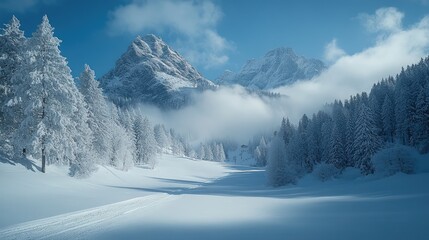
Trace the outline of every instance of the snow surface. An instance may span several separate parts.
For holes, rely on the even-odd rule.
[[[266,179],[265,170],[258,168],[194,160],[164,155],[155,170],[135,168],[126,173],[110,168],[102,168],[89,179],[76,179],[65,176],[66,169],[49,167],[47,174],[31,172],[20,166],[15,166],[5,163],[0,163],[0,213],[0,239],[211,239],[426,239],[429,226],[429,203],[428,172],[411,175],[397,174],[387,178],[361,177],[352,169],[347,170],[343,177],[322,183],[310,174],[297,184],[280,188],[272,188],[265,185]]]

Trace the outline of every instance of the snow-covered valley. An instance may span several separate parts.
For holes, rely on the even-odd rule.
[[[126,173],[109,167],[101,167],[89,179],[75,179],[67,176],[67,170],[51,166],[46,174],[28,171],[25,167],[0,163],[0,187],[2,194],[0,198],[0,239],[197,239],[203,236],[207,239],[357,239],[423,239],[429,225],[429,190],[425,184],[429,179],[428,171],[412,175],[398,174],[387,178],[363,177],[350,171],[339,178],[322,183],[309,175],[296,184],[280,188],[273,188],[266,185],[265,169],[261,168],[204,161],[164,155],[158,159],[159,165],[153,170],[134,167]]]

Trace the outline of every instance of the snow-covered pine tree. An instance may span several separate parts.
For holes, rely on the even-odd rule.
[[[218,149],[220,156],[219,156],[220,158],[220,162],[224,162],[226,159],[226,155],[223,145],[223,143],[221,143],[218,145],[219,151]]]
[[[220,161],[220,154],[219,150],[218,145],[216,142],[212,142],[210,145],[213,155],[213,160],[216,161]]]
[[[12,131],[15,131],[19,124],[19,121],[22,120],[22,110],[16,102],[19,101],[15,97],[13,85],[19,84],[21,79],[15,79],[15,82],[12,82],[12,77],[22,62],[23,58],[23,51],[26,39],[25,38],[24,33],[20,28],[20,22],[14,15],[9,23],[5,25],[0,36],[0,132],[4,134],[0,134],[0,143],[4,148],[5,141],[10,139]]]
[[[87,114],[83,97],[78,90],[71,75],[71,71],[67,64],[66,60],[60,53],[59,46],[61,41],[53,35],[53,28],[45,14],[41,23],[28,42],[23,63],[13,76],[16,82],[20,78],[20,84],[15,86],[16,96],[21,99],[20,103],[23,110],[23,121],[14,135],[14,147],[19,157],[24,151],[36,158],[42,159],[42,171],[45,172],[45,164],[65,164],[70,165],[72,175],[85,175],[94,169],[90,151],[92,133],[87,124]]]
[[[257,165],[260,166],[266,166],[267,162],[267,144],[265,138],[262,136],[259,142],[259,145],[256,147],[255,152],[255,156],[257,161]]]
[[[414,127],[413,131],[415,136],[415,140],[420,151],[423,152],[429,152],[429,82],[423,87],[422,87],[417,97],[416,104],[416,113]]]
[[[135,153],[135,148],[133,140],[133,135],[134,136],[132,131],[127,131],[126,128],[121,125],[120,120],[119,112],[117,107],[112,103],[108,101],[109,115],[110,117],[109,126],[111,137],[110,141],[109,164],[121,170],[127,170],[134,165]]]
[[[93,70],[87,65],[85,65],[85,69],[80,76],[80,91],[84,97],[86,103],[88,107],[89,126],[92,131],[94,135],[93,142],[93,146],[99,160],[99,163],[104,164],[108,164],[108,157],[110,153],[111,149],[111,135],[109,109],[101,88],[99,86],[99,82],[95,80],[95,74]]]
[[[312,118],[308,127],[307,133],[308,153],[308,159],[313,162],[313,165],[320,163],[321,157],[321,148],[320,150],[321,144],[321,120],[320,115],[313,114]]]
[[[154,128],[154,133],[155,139],[159,148],[160,153],[161,152],[164,150],[168,149],[170,146],[171,145],[170,140],[167,134],[167,132],[164,125],[160,124],[156,124]]]
[[[345,168],[347,164],[346,160],[345,143],[341,135],[342,134],[340,128],[337,124],[334,124],[334,126],[332,130],[330,152],[329,163],[333,164],[336,168],[340,169],[344,169]]]
[[[324,163],[329,163],[332,144],[331,143],[333,124],[332,120],[328,115],[327,118],[322,122],[321,131],[321,162]]]
[[[150,168],[154,168],[156,163],[155,157],[156,151],[156,142],[154,136],[153,129],[148,119],[140,116],[136,116],[133,127],[135,136],[136,160],[136,164],[144,164],[150,167]]]
[[[268,183],[272,186],[276,187],[281,186],[294,182],[294,178],[288,174],[288,170],[291,166],[288,165],[287,157],[286,152],[286,148],[282,134],[277,134],[272,140],[270,146],[268,150],[267,161],[267,169]]]
[[[329,162],[335,165],[339,169],[343,169],[347,166],[346,143],[346,119],[341,101],[335,101],[333,108],[333,125],[331,137],[330,157]]]
[[[200,159],[204,159],[205,157],[205,148],[203,144],[204,143],[200,143],[200,144],[197,151],[197,157]]]
[[[174,129],[170,128],[169,135],[170,135],[171,149],[173,154],[181,156],[185,155],[185,147],[184,140],[179,134],[178,135]]]
[[[412,95],[417,93],[413,93],[411,85],[412,85],[413,79],[409,76],[408,72],[403,69],[397,78],[397,83],[395,89],[395,112],[396,132],[396,136],[402,144],[408,145],[412,145],[412,125],[413,127],[412,117],[414,113],[415,108]]]
[[[213,156],[212,146],[211,148],[210,144],[205,144],[204,147],[204,151],[205,155],[203,159],[211,161],[215,160],[214,159],[214,154]]]
[[[298,138],[298,143],[297,145],[299,149],[300,157],[299,155],[299,160],[301,163],[301,165],[306,172],[311,172],[313,169],[313,167],[315,159],[309,157],[308,133],[308,129],[310,124],[311,124],[309,119],[305,113],[299,122],[297,134]]]
[[[383,130],[382,131],[384,135],[386,141],[393,142],[394,138],[395,130],[395,108],[391,99],[389,95],[386,94],[382,107],[382,110],[381,115],[383,124],[382,125]]]
[[[287,119],[283,118],[282,121],[280,129],[279,134],[280,135],[282,136],[285,143],[287,145],[292,136],[294,130],[293,127],[288,118]]]
[[[373,172],[373,167],[371,164],[371,158],[377,151],[381,147],[381,143],[380,138],[377,134],[376,127],[371,109],[365,104],[361,104],[359,111],[357,120],[356,124],[356,128],[354,146],[354,154],[353,159],[356,167],[357,167],[361,170],[362,174],[366,175]]]

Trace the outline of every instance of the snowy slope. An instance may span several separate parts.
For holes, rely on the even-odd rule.
[[[25,174],[18,171],[13,166],[0,164],[2,197],[1,201],[2,225],[0,232],[0,239],[202,239],[407,239],[426,239],[429,225],[429,189],[426,184],[429,180],[429,172],[425,172],[413,175],[398,174],[388,178],[358,177],[351,172],[338,179],[322,183],[317,181],[310,175],[296,185],[279,188],[273,188],[265,186],[265,170],[258,168],[231,165],[225,166],[216,163],[191,160],[166,156],[161,159],[157,172],[141,169],[135,169],[126,175],[114,170],[102,170],[89,180],[75,180],[67,182],[60,171],[48,173],[46,182],[41,186],[42,179],[39,173]],[[9,220],[10,216],[24,214],[30,215],[44,203],[40,201],[47,201],[47,206],[56,202],[55,207],[62,208],[62,211],[47,218],[41,218],[40,214],[29,219]],[[70,213],[63,201],[70,198],[80,202],[81,209]],[[89,192],[93,193],[97,199],[105,198],[103,205],[93,199],[87,202]],[[19,203],[14,203],[18,196],[22,198]],[[120,188],[112,188],[113,184],[118,184]],[[19,208],[26,205],[32,206],[24,209]],[[31,219],[38,219],[29,222],[21,222]],[[76,194],[70,195],[66,192],[71,191]]]
[[[21,165],[15,166],[0,162],[0,210],[1,214],[0,221],[0,228],[9,225],[84,209],[149,195],[175,189],[194,188],[204,183],[225,175],[225,170],[223,166],[216,163],[204,161],[197,161],[185,158],[163,155],[154,170],[135,167],[126,172],[120,171],[113,168],[100,166],[97,172],[87,179],[78,179],[67,176],[69,170],[65,167],[48,166],[46,174],[30,171]]]
[[[238,73],[234,73],[228,70],[216,80],[220,84],[238,84],[251,89],[267,90],[282,86],[291,84],[299,80],[307,80],[321,73],[326,67],[320,60],[312,59],[307,59],[304,57],[296,55],[294,51],[290,48],[278,48],[268,52],[263,58],[249,60]]]
[[[101,85],[109,97],[116,102],[128,101],[135,102],[148,102],[166,108],[176,108],[181,106],[186,103],[189,89],[196,90],[202,90],[216,86],[210,81],[206,79],[180,55],[159,38],[151,34],[143,37],[138,36],[131,44],[126,51],[117,61],[115,67],[104,76],[100,80]]]

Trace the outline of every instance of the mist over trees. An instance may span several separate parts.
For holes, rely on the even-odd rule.
[[[412,153],[411,149],[415,149],[421,153],[429,153],[429,58],[425,58],[418,63],[404,69],[395,77],[389,77],[374,85],[371,90],[369,95],[365,92],[352,96],[343,102],[337,100],[309,118],[306,114],[300,120],[297,126],[291,126],[289,119],[283,119],[280,128],[269,145],[267,160],[268,182],[274,186],[279,186],[294,182],[305,174],[315,171],[323,179],[327,179],[349,167],[358,168],[363,175],[371,174],[375,171],[400,172],[409,173],[413,172]],[[258,150],[255,155],[260,155]]]
[[[196,157],[196,152],[190,145],[188,139],[170,129],[158,124],[153,126],[139,107],[117,107],[105,97],[94,72],[89,65],[85,65],[79,78],[80,86],[75,83],[66,59],[59,49],[61,41],[54,34],[54,30],[45,14],[35,32],[27,39],[20,27],[20,21],[14,16],[5,26],[0,34],[0,122],[1,150],[16,161],[28,161],[29,158],[41,160],[42,164],[41,171],[46,172],[46,165],[54,164],[68,166],[70,176],[86,177],[96,170],[97,165],[110,165],[122,170],[127,170],[135,165],[140,165],[150,168],[156,167],[156,153],[168,153],[183,156]],[[209,144],[204,159],[215,161],[225,161],[225,153],[221,144]]]

